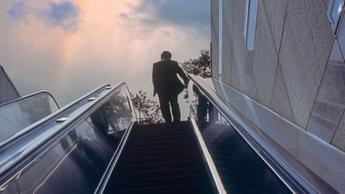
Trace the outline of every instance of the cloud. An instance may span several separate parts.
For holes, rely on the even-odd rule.
[[[65,30],[70,31],[76,31],[78,28],[79,9],[76,5],[69,1],[63,0],[64,1],[54,2],[53,1],[42,3],[37,3],[36,1],[32,1],[16,0],[11,3],[7,11],[7,15],[14,19],[18,21],[22,21],[26,23],[32,22],[32,20],[38,20],[43,23],[50,27],[60,27]]]
[[[8,10],[7,9],[7,14],[11,17],[15,19],[22,19],[27,13],[27,9],[26,5],[24,1],[13,1],[10,6]]]
[[[116,84],[120,81],[126,81],[132,91],[143,90],[152,92],[151,72],[152,68],[152,63],[160,59],[161,50],[170,50],[173,54],[173,59],[181,62],[188,59],[198,57],[200,50],[209,47],[209,35],[200,29],[209,28],[208,18],[209,10],[189,12],[190,6],[189,1],[194,2],[197,6],[192,9],[201,9],[201,3],[208,6],[207,0],[190,0],[186,1],[176,0],[165,1],[161,0],[132,0],[128,1],[120,0],[88,1],[56,0],[0,0],[0,12],[5,13],[0,15],[0,24],[3,28],[0,45],[6,45],[0,49],[0,62],[7,71],[22,95],[41,90],[50,90],[61,104],[65,104],[91,90],[101,84],[108,83]],[[66,33],[66,29],[71,31],[70,25],[76,25],[77,30],[72,33]],[[162,13],[164,9],[175,9],[175,11],[171,10],[169,14]],[[26,2],[15,7],[13,1]],[[12,16],[8,11],[12,9],[18,11]],[[196,12],[207,16],[195,16]],[[19,20],[13,19],[17,15]],[[23,20],[29,21],[25,24]],[[180,16],[171,15],[174,13]]]
[[[209,29],[210,19],[209,11],[210,7],[210,3],[209,0],[175,0],[171,1],[163,0],[143,0],[141,4],[135,9],[135,12],[143,13],[147,14],[151,14],[152,18],[143,18],[148,24],[161,25],[171,25],[171,24],[185,27],[189,27],[198,28],[202,30]]]
[[[138,0],[136,4],[127,3],[131,8],[119,13],[118,16],[124,25],[130,30],[136,31],[137,25],[141,26],[142,33],[136,34],[132,39],[146,39],[151,34],[158,30],[163,34],[168,36],[172,33],[169,33],[170,29],[173,28],[178,31],[189,31],[197,34],[197,36],[201,36],[208,39],[210,36],[210,4],[209,0],[187,0],[189,1],[181,0]]]
[[[74,31],[78,29],[78,22],[79,10],[77,6],[76,6],[72,3],[68,1],[63,1],[61,2],[50,2],[47,7],[42,13],[43,20],[44,19],[47,23],[47,24],[55,26],[60,26],[67,30]]]

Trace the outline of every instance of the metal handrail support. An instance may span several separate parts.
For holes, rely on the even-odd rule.
[[[26,146],[19,145],[11,149],[11,145],[14,145],[14,142],[10,142],[2,147],[0,147],[0,152],[2,152],[2,157],[0,161],[1,162],[0,169],[0,175],[2,176],[8,173],[9,169],[11,172],[10,173],[0,187],[3,187],[8,182],[17,176],[17,172],[13,174],[11,169],[14,165],[19,164],[25,168],[28,164],[24,164],[31,161],[24,161],[25,157],[33,153],[38,154],[41,149],[41,145],[51,144],[51,142],[55,141],[58,136],[64,132],[66,132],[64,129],[70,128],[79,123],[83,119],[85,115],[93,111],[113,94],[117,89],[126,84],[122,82],[111,88],[108,84],[101,86],[84,96],[73,102],[69,105],[57,112],[49,116],[27,129],[28,132],[33,131],[37,131],[34,129],[39,129],[43,126],[47,126],[49,130],[45,130],[41,137],[36,137],[33,139],[31,138],[27,140],[24,138],[14,139],[15,142],[20,141],[20,143]],[[77,109],[83,105],[85,106],[79,113],[74,115],[70,118],[64,122],[60,123],[56,122],[56,118],[64,117],[65,115],[73,113]],[[105,92],[101,96],[90,102],[88,102],[88,98],[93,97],[101,92]]]

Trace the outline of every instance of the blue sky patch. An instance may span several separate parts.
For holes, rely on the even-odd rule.
[[[79,15],[79,10],[77,6],[76,6],[72,3],[68,1],[63,1],[58,3],[52,2],[49,3],[46,11],[43,12],[43,16],[45,17],[47,23],[51,25],[55,25],[60,26],[68,30],[75,30],[78,28],[77,23],[77,19]]]
[[[13,1],[10,6],[11,7],[7,10],[7,14],[11,17],[15,19],[21,19],[26,15],[27,11],[26,6],[24,2],[25,1],[19,0],[21,1]]]
[[[195,26],[196,25],[203,26],[207,25],[209,28],[210,12],[209,14],[210,4],[209,0],[174,0],[170,1],[160,0],[144,0],[140,7],[137,8],[137,10],[144,11],[149,11],[149,8],[153,8],[156,13],[156,19],[175,24],[180,25],[187,25],[187,26],[191,25]]]

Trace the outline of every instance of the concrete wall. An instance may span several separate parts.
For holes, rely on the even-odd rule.
[[[328,0],[258,0],[258,7],[254,49],[250,54],[245,43],[243,32],[245,13],[245,0],[212,0],[211,6],[212,50],[212,62],[213,78],[221,81],[257,101],[288,120],[340,149],[345,151],[345,65],[344,61],[345,47],[345,19],[341,19],[337,32],[333,32],[327,16]],[[223,13],[222,32],[219,32],[219,6],[218,1],[222,2]],[[219,60],[219,41],[222,41],[222,60]],[[222,76],[217,75],[221,64]]]
[[[19,97],[19,93],[18,92],[9,78],[6,73],[2,66],[0,64],[0,104],[15,99]]]

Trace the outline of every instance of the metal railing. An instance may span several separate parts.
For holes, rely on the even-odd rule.
[[[87,102],[87,98],[88,98],[96,94],[100,91],[105,89],[107,87],[111,85],[107,84],[106,84],[99,87],[87,94],[72,102],[63,108],[59,109],[59,111],[54,113],[43,119],[29,126],[22,130],[14,136],[5,141],[0,143],[0,152],[4,147],[8,146],[14,142],[21,137],[33,131],[37,128],[48,122],[52,119],[59,119],[57,118],[61,116],[60,115],[66,114],[73,111],[79,107],[83,102]],[[33,94],[34,95],[29,95],[23,98],[27,99],[29,97],[35,95]],[[18,102],[19,98],[18,100],[14,100],[14,102]],[[0,162],[2,161],[0,155]],[[1,175],[1,171],[0,169],[0,173]]]
[[[20,102],[35,96],[47,94],[46,95],[50,96],[54,102],[56,106],[57,106],[59,110],[60,108],[60,107],[55,98],[49,91],[44,90],[30,94],[27,95],[10,101],[0,104],[0,109],[1,109],[11,104]]]
[[[59,106],[52,94],[46,91],[40,91],[5,103],[0,105],[0,127],[2,132],[0,135],[0,147],[4,144],[17,136],[22,133],[22,130],[36,122],[53,113],[59,110]]]
[[[59,138],[68,133],[70,129],[82,122],[82,121],[88,117],[101,106],[109,100],[120,87],[125,87],[128,92],[128,89],[123,81],[115,86],[107,84],[101,86],[89,93],[71,103],[57,112],[51,115],[29,127],[21,134],[13,138],[0,146],[0,188],[5,187],[7,183],[15,178],[19,172],[17,171],[27,166],[31,161],[30,160],[41,153],[44,148],[59,140]],[[131,109],[134,110],[132,103],[130,103]],[[134,114],[132,118],[136,118]],[[127,98],[129,94],[127,91]]]

